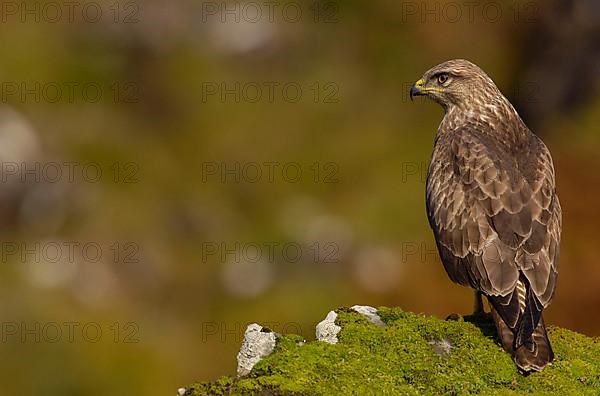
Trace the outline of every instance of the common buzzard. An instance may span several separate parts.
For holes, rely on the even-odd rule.
[[[510,353],[519,369],[526,372],[543,370],[554,358],[541,313],[551,302],[556,284],[561,228],[561,209],[556,191],[554,167],[550,153],[543,141],[530,131],[513,107],[483,70],[469,61],[457,59],[442,63],[425,72],[410,90],[410,97],[425,95],[444,107],[445,115],[437,131],[426,186],[427,215],[434,234],[441,260],[451,280],[476,290],[476,311],[483,312],[481,293],[487,297],[495,324],[504,349]]]

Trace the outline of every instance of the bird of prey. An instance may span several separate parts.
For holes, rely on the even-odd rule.
[[[469,61],[458,59],[442,63],[426,71],[410,90],[410,97],[424,95],[442,106],[446,112],[437,131],[426,183],[426,203],[428,219],[434,235],[441,260],[450,279],[457,283],[475,289],[475,313],[483,313],[481,294],[487,297],[494,322],[503,347],[510,354],[521,372],[541,371],[554,357],[541,313],[551,302],[556,286],[561,228],[561,209],[556,191],[554,166],[550,153],[542,140],[529,130],[514,108],[484,71]]]

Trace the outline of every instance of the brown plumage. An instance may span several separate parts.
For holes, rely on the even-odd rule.
[[[540,371],[554,358],[541,313],[550,303],[555,290],[561,229],[561,209],[556,191],[553,162],[549,151],[541,140],[528,129],[508,100],[503,96],[494,83],[479,67],[465,60],[451,60],[429,69],[411,89],[410,96],[425,95],[444,107],[445,115],[437,131],[427,179],[426,194],[427,212],[442,262],[451,280],[462,285],[469,286],[487,296],[502,345],[522,371]]]

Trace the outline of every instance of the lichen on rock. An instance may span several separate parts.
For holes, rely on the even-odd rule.
[[[327,315],[325,319],[318,323],[315,330],[316,340],[324,342],[331,344],[336,344],[338,341],[337,335],[342,328],[334,323],[337,317],[337,313],[334,311],[330,311]]]
[[[263,327],[255,323],[249,325],[245,331],[243,343],[237,356],[238,365],[237,368],[237,373],[238,377],[246,376],[251,371],[255,364],[261,360],[262,358],[271,354],[275,348],[277,335],[269,329]]]
[[[549,334],[556,356],[554,363],[541,372],[526,376],[520,375],[509,355],[505,353],[494,338],[493,327],[483,318],[466,317],[455,320],[444,320],[406,312],[396,308],[379,308],[376,312],[384,326],[374,324],[366,317],[352,309],[344,308],[335,311],[334,324],[340,327],[337,344],[313,341],[301,346],[302,336],[284,335],[277,338],[273,352],[256,363],[247,376],[242,378],[224,377],[212,382],[198,383],[186,388],[184,395],[244,395],[258,394],[281,395],[378,394],[431,395],[479,394],[484,395],[600,395],[600,340],[555,327],[549,327]]]
[[[376,308],[369,306],[357,305],[353,305],[351,309],[363,315],[372,323],[379,326],[384,326],[385,324],[381,319]]]

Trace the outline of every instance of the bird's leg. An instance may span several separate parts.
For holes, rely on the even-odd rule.
[[[482,294],[481,292],[476,290],[474,294],[474,310],[473,315],[476,316],[480,316],[485,315],[484,307],[482,298]]]
[[[476,321],[488,316],[488,313],[485,312],[482,297],[482,293],[476,290],[474,296],[475,297],[474,302],[474,309],[473,314],[468,316],[475,318]],[[450,314],[445,320],[453,320],[455,321],[460,319],[461,315],[455,314]]]

